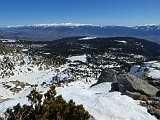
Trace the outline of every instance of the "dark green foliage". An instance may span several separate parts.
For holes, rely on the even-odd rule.
[[[49,91],[47,91],[44,95],[45,98],[44,99],[42,103],[42,99],[43,95],[36,91],[35,89],[31,91],[31,93],[27,96],[29,100],[30,102],[31,100],[31,105],[26,105],[20,106],[22,105],[18,104],[11,109],[7,109],[6,114],[6,119],[9,120],[88,120],[90,116],[88,112],[83,108],[83,105],[75,105],[75,101],[74,103],[72,99],[68,102],[67,102],[63,99],[61,95],[60,96],[56,96],[55,86],[51,86]]]
[[[75,37],[71,38],[66,38],[54,41],[43,48],[43,51],[49,51],[55,54],[62,56],[67,57],[70,55],[74,55],[91,54],[96,54],[94,55],[101,54],[110,52],[114,53],[133,54],[139,54],[145,56],[159,56],[160,52],[160,45],[143,39],[134,38],[130,37],[119,37],[103,38],[99,38],[87,40],[78,40],[82,37]],[[126,44],[122,43],[116,41],[125,41],[128,43]],[[116,48],[116,50],[114,49],[110,49],[112,48]]]
[[[42,99],[42,95],[34,89],[35,90],[32,90],[30,94],[27,96],[28,100],[30,100],[32,104],[40,104]]]
[[[0,120],[4,120],[4,119],[0,117]]]

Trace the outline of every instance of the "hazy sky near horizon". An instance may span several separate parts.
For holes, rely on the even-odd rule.
[[[12,25],[31,24],[43,24],[48,23],[46,24],[55,23],[67,23],[65,22],[80,23],[94,24],[103,25],[128,25],[133,26],[131,25],[153,24],[160,24],[160,0],[0,0],[0,26]]]

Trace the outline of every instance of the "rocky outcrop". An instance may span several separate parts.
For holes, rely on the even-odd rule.
[[[98,79],[97,84],[105,82],[113,82],[117,81],[117,74],[118,72],[114,70],[110,69],[105,69],[101,74]]]
[[[155,87],[150,84],[146,81],[134,75],[127,73],[118,73],[117,71],[110,69],[105,69],[101,74],[99,78],[98,79],[97,83],[93,85],[99,84],[105,82],[112,82],[111,87],[111,91],[119,91],[124,94],[128,91],[129,92],[137,93],[141,95],[154,96],[156,96],[156,94],[159,90]],[[136,95],[131,95],[134,96]]]
[[[141,105],[146,107],[149,113],[155,116],[156,116],[156,118],[160,119],[160,91],[159,87],[160,85],[160,81],[154,80],[145,80],[137,76],[127,73],[122,72],[122,73],[116,71],[111,69],[107,69],[103,71],[100,76],[97,83],[96,84],[102,83],[105,82],[112,82],[111,86],[111,90],[110,92],[114,91],[118,91],[121,92],[121,93],[133,98],[134,99],[143,101],[143,105],[142,103]]]
[[[160,109],[157,109],[151,106],[147,106],[147,109],[149,113],[155,116],[156,116],[156,118],[160,119]]]
[[[117,78],[119,89],[120,92],[125,93],[126,91],[133,92],[137,92],[144,95],[151,96],[156,96],[156,94],[159,90],[145,81],[146,80],[143,80],[136,76],[129,74],[121,74],[117,76]]]
[[[106,69],[103,71],[102,72],[98,79],[97,83],[94,84],[90,87],[92,87],[98,84],[106,82],[112,82],[117,83],[117,76],[118,72],[112,69],[107,69],[109,68]]]
[[[141,102],[141,105],[145,107],[146,107],[148,112],[153,115],[159,120],[160,120],[160,109],[156,107],[145,102]]]
[[[132,92],[126,91],[125,94],[126,95],[136,100],[140,99],[142,95],[140,93],[136,92]]]

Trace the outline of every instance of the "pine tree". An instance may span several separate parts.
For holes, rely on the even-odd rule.
[[[11,109],[7,109],[6,114],[6,119],[9,120],[88,120],[90,117],[89,113],[83,108],[83,105],[75,105],[75,103],[72,99],[68,102],[65,101],[61,95],[57,96],[56,93],[55,86],[51,86],[49,90],[44,94],[44,98],[43,102],[42,99],[43,95],[39,93],[36,89],[33,89],[29,95],[27,96],[29,101],[31,101],[31,105],[26,105],[20,106],[22,105],[18,104]]]

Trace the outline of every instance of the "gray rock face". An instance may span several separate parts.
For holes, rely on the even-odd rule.
[[[97,83],[95,84],[94,85],[105,82],[112,82],[111,87],[110,93],[111,92],[117,91],[121,92],[121,93],[133,98],[133,99],[145,101],[146,102],[141,103],[142,106],[146,107],[149,113],[153,115],[157,118],[160,119],[160,92],[158,88],[159,88],[160,82],[158,81],[148,80],[148,81],[141,78],[137,76],[129,74],[122,72],[122,73],[114,71],[115,70],[109,69],[107,69],[103,71],[100,76]]]
[[[150,114],[157,116],[155,117],[159,119],[158,120],[160,119],[160,110],[153,107],[149,105],[148,104],[147,109]]]
[[[115,70],[109,69],[105,69],[101,74],[98,79],[97,84],[99,84],[105,82],[113,82],[117,81],[117,77],[115,76],[117,76],[117,72]]]
[[[126,93],[125,94],[130,97],[136,100],[139,100],[141,96],[141,94],[136,92],[132,92],[126,91]]]
[[[103,71],[102,72],[98,79],[97,83],[94,84],[90,87],[92,87],[98,84],[106,82],[110,82],[114,83],[112,82],[117,83],[117,74],[118,72],[112,69],[107,69],[109,68],[106,69]],[[115,91],[114,89],[113,91]]]
[[[156,94],[159,90],[153,86],[149,84],[145,81],[136,76],[129,74],[121,74],[117,76],[117,78],[119,89],[120,92],[125,93],[126,91],[133,92],[137,92],[141,94],[144,94],[150,96],[156,96]]]
[[[119,91],[123,94],[127,94],[127,92],[130,93],[137,93],[136,95],[134,94],[129,94],[129,96],[134,96],[135,100],[136,99],[140,98],[140,95],[155,96],[156,96],[156,94],[159,90],[155,87],[150,84],[146,81],[134,75],[125,73],[119,73],[114,70],[110,69],[105,69],[101,74],[99,78],[98,79],[97,83],[93,85],[99,84],[105,82],[112,82],[111,88],[112,87],[111,91]]]

